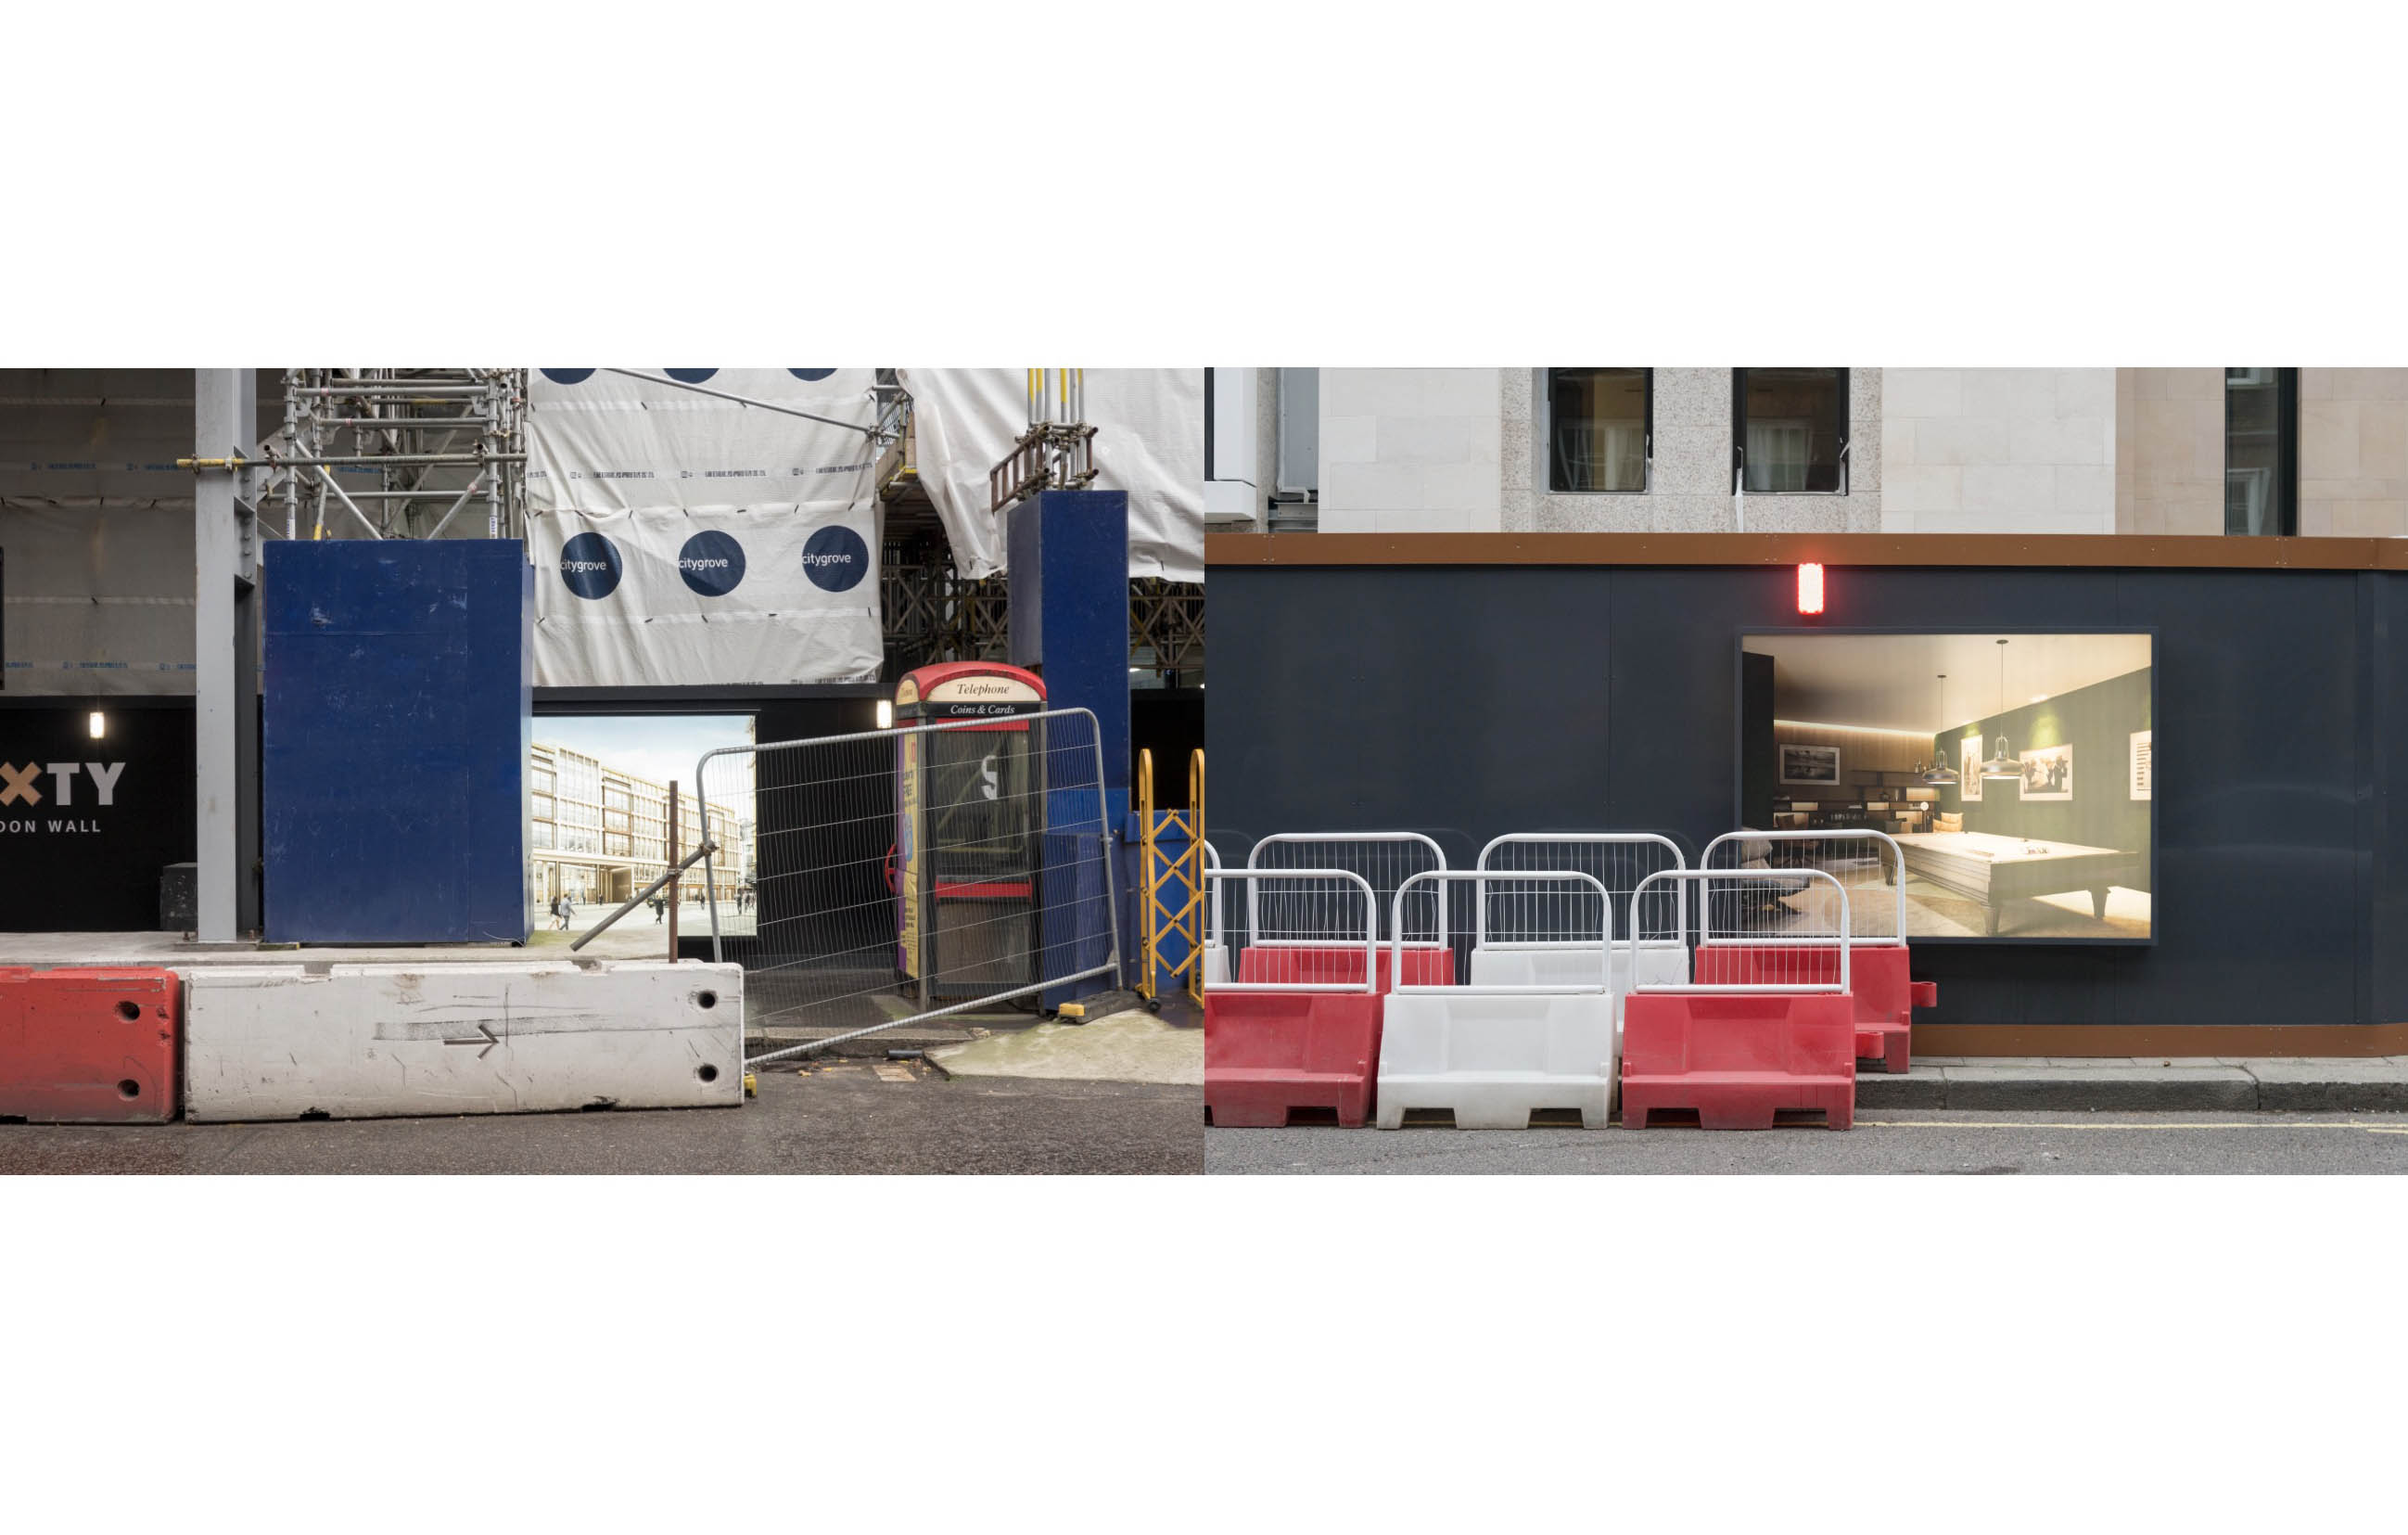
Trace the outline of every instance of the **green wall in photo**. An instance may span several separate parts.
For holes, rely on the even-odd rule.
[[[2144,668],[2036,703],[2024,705],[1941,733],[1933,739],[1938,760],[1962,768],[1961,740],[1977,737],[1986,756],[2000,735],[2007,736],[2010,756],[2047,746],[2071,745],[2071,799],[2025,802],[2019,781],[1991,780],[1981,784],[1981,797],[1968,802],[1959,785],[1941,788],[1941,810],[1964,814],[1964,830],[2141,852],[2149,851],[2151,802],[2130,797],[2130,736],[2152,728],[2152,668]]]

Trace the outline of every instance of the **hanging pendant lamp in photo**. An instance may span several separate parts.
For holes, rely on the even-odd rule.
[[[1960,782],[1958,774],[1944,762],[1929,764],[1918,763],[1915,770],[1920,776],[1920,782],[1923,785],[1936,787],[1956,786]]]
[[[1994,740],[1994,753],[1980,765],[1980,773],[1983,780],[2004,779],[2019,779],[2023,776],[2020,763],[2012,757],[2010,741],[2002,732]],[[2003,713],[2004,683],[2004,648],[2009,642],[2008,638],[2000,638],[1996,642],[2000,647],[2000,684],[1998,697],[2000,712]]]

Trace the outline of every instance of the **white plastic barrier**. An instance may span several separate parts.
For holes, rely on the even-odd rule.
[[[1413,1111],[1448,1110],[1457,1128],[1525,1129],[1537,1112],[1577,1111],[1584,1127],[1603,1128],[1612,1111],[1620,1057],[1610,973],[1612,925],[1607,891],[1591,873],[1565,870],[1524,873],[1527,881],[1564,883],[1589,900],[1561,911],[1584,912],[1593,928],[1584,933],[1565,923],[1522,954],[1545,973],[1529,982],[1491,979],[1462,985],[1396,985],[1385,1002],[1376,1097],[1378,1127],[1397,1130]],[[1476,871],[1427,871],[1404,880],[1396,897],[1400,907],[1414,885],[1481,879]],[[1403,974],[1401,930],[1391,939],[1393,973]]]
[[[1470,986],[1564,986],[1587,979],[1593,967],[1592,955],[1555,950],[1489,946],[1473,950],[1469,969]],[[1688,978],[1688,951],[1679,942],[1657,940],[1640,944],[1625,939],[1612,944],[1609,974],[1617,1027],[1622,1020],[1624,999],[1637,986],[1676,983]]]
[[[385,1117],[616,1108],[736,1106],[742,1102],[743,991],[740,966],[607,960],[591,966],[557,963],[337,964],[317,974],[296,965],[196,967],[187,971],[185,1104],[195,1121]]]
[[[1624,998],[1641,983],[1675,983],[1687,980],[1688,950],[1676,937],[1639,938],[1640,929],[1668,925],[1640,923],[1631,912],[1638,886],[1652,873],[1686,868],[1684,853],[1671,839],[1654,833],[1535,833],[1500,835],[1483,847],[1474,868],[1483,877],[1476,892],[1476,941],[1468,973],[1471,986],[1575,985],[1587,980],[1589,960],[1584,953],[1535,935],[1563,925],[1577,893],[1532,891],[1524,878],[1562,869],[1587,873],[1601,885],[1616,915],[1609,977],[1617,1028],[1622,1021]]]

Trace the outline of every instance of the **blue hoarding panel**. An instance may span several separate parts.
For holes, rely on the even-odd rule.
[[[531,732],[533,574],[515,540],[272,542],[264,552],[263,846],[265,937],[271,941],[375,943],[525,940],[528,929],[526,882],[527,764]]]
[[[1009,509],[1007,527],[1010,588],[1010,651],[1011,662],[1038,671],[1044,680],[1049,709],[1084,708],[1096,714],[1101,746],[1105,824],[1115,832],[1112,858],[1124,934],[1134,934],[1134,907],[1127,877],[1134,868],[1125,838],[1129,813],[1130,725],[1128,667],[1127,500],[1122,491],[1046,491]],[[1101,901],[1080,899],[1069,919],[1077,934],[1048,932],[1048,944],[1075,942],[1083,963],[1102,964],[1111,943],[1111,913]],[[1082,791],[1052,798],[1072,802],[1049,806],[1049,825],[1060,829],[1075,820],[1092,822],[1096,811],[1093,798]],[[1091,981],[1044,993],[1047,1007],[1105,988],[1106,982]],[[1049,839],[1049,869],[1074,846]],[[1125,968],[1136,963],[1127,938],[1122,956]],[[1094,857],[1092,842],[1078,845],[1085,856]]]

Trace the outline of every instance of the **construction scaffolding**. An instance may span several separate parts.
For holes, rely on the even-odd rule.
[[[253,453],[236,442],[212,454],[207,442],[179,466],[196,471],[233,470],[236,504],[267,533],[315,539],[351,529],[373,538],[440,538],[465,509],[481,510],[487,538],[521,538],[524,531],[526,370],[508,368],[294,368],[283,372],[284,425]],[[271,513],[281,507],[281,529]]]

